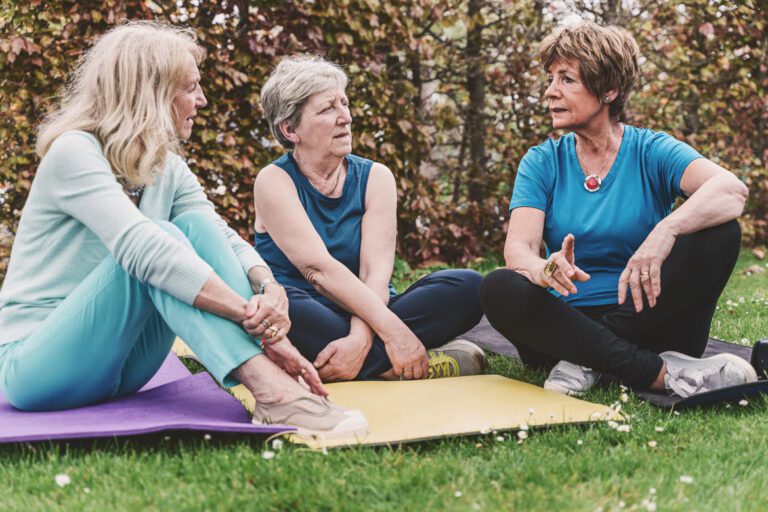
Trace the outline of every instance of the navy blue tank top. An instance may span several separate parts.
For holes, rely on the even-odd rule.
[[[342,263],[355,275],[359,277],[360,263],[361,229],[362,218],[365,212],[365,200],[369,174],[374,162],[351,154],[345,157],[347,173],[340,197],[334,198],[326,196],[318,191],[300,171],[291,151],[272,163],[284,170],[291,178],[296,188],[299,199],[315,229],[323,241],[331,256]],[[336,310],[341,310],[338,306],[315,290],[305,279],[301,273],[278,247],[269,234],[256,232],[255,237],[255,248],[269,266],[278,282],[304,290],[321,303]],[[390,286],[390,293],[394,295],[394,289]]]

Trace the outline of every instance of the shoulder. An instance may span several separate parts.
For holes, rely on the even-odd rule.
[[[277,165],[277,161],[275,161],[262,168],[257,174],[254,183],[254,190],[266,186],[278,185],[283,186],[289,183],[293,183],[290,177],[284,168]]]
[[[383,164],[376,162],[368,161],[372,163],[370,170],[369,182],[372,182],[378,185],[389,185],[394,187],[395,179],[391,170]]]
[[[372,166],[377,165],[382,165],[372,161],[372,160],[361,157],[351,153],[346,156],[348,164],[351,166],[362,169],[371,170]]]
[[[52,154],[58,157],[68,154],[72,154],[76,155],[79,153],[103,155],[102,145],[96,136],[88,132],[77,130],[73,130],[64,132],[53,141],[46,155]]]
[[[630,125],[624,125],[624,136],[628,138],[631,143],[646,150],[650,150],[658,145],[680,143],[678,140],[664,131],[659,131],[648,128],[637,127]]]
[[[567,147],[573,137],[573,133],[569,133],[558,138],[550,138],[537,145],[530,148],[525,154],[521,160],[520,164],[521,168],[533,170],[543,170],[556,167],[561,159],[564,158]]]

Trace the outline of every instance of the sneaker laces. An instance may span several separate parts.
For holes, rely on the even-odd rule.
[[[442,378],[455,376],[459,376],[459,365],[457,360],[453,357],[449,356],[443,352],[429,352],[429,361],[428,378]]]

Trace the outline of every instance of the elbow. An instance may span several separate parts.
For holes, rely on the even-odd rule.
[[[744,183],[735,176],[731,174],[729,186],[729,194],[733,199],[734,207],[737,217],[741,215],[749,195],[749,189]]]
[[[306,281],[319,292],[324,295],[327,290],[327,284],[329,280],[329,266],[322,261],[311,262],[298,266],[298,268]]]

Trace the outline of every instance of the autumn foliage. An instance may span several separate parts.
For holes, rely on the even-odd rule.
[[[0,6],[0,193],[2,224],[14,230],[38,162],[34,152],[35,128],[83,50],[100,34],[123,19],[156,19],[195,27],[209,55],[200,69],[209,105],[202,113],[184,155],[225,218],[248,239],[252,237],[251,187],[256,171],[281,153],[260,116],[259,92],[266,76],[281,56],[298,52],[322,54],[344,66],[350,76],[348,94],[352,103],[356,153],[385,163],[396,174],[399,192],[399,255],[412,263],[439,262],[461,264],[502,248],[509,197],[517,165],[525,150],[551,133],[541,98],[543,75],[533,61],[535,45],[568,12],[554,11],[546,1],[422,0],[202,1],[181,7],[174,1],[121,0],[44,2],[35,0]],[[715,0],[691,0],[681,9],[676,2],[635,2],[630,11],[613,1],[587,3],[595,19],[622,24],[636,35],[644,56],[644,78],[629,104],[633,124],[671,132],[735,173],[750,185],[751,196],[743,223],[747,243],[764,244],[768,238],[768,183],[766,179],[768,100],[768,26],[765,2],[756,0],[728,3]],[[583,11],[586,7],[566,2],[569,7]]]

